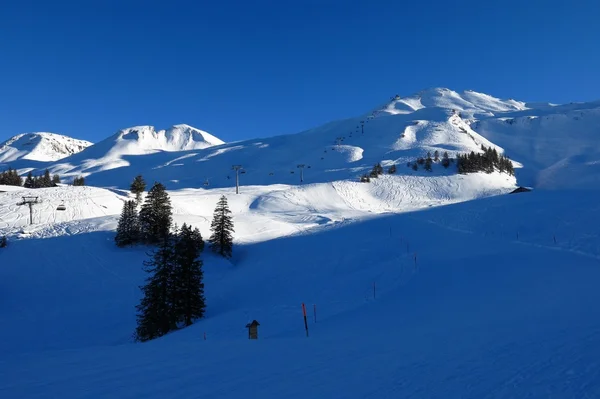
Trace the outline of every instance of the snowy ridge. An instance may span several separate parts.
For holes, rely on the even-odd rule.
[[[223,141],[206,132],[181,123],[165,130],[157,130],[152,126],[139,126],[122,129],[112,136],[90,147],[77,155],[64,160],[51,168],[53,172],[65,175],[74,174],[86,175],[131,165],[127,157],[166,152],[177,152],[203,149],[223,144]]]
[[[16,135],[4,142],[0,144],[0,163],[7,163],[16,161],[20,159],[45,162],[50,161],[56,161],[77,153],[92,145],[92,143],[84,140],[79,140],[66,136],[52,133],[40,132],[34,133],[25,133]]]

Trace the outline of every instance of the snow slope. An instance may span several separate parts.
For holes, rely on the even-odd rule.
[[[92,145],[92,143],[84,140],[79,140],[67,136],[51,133],[40,132],[36,133],[26,133],[17,135],[0,144],[0,164],[12,162],[19,160],[26,160],[46,162],[51,161],[56,161],[77,153]]]
[[[145,248],[115,249],[112,232],[102,227],[82,235],[74,230],[64,234],[11,241],[9,247],[0,251],[1,322],[12,327],[0,330],[0,391],[3,397],[133,397],[200,396],[204,398],[239,398],[251,394],[266,398],[297,397],[445,397],[479,398],[550,397],[595,397],[599,395],[600,311],[594,304],[600,301],[599,280],[600,238],[594,222],[600,218],[596,191],[559,191],[503,196],[351,223],[347,221],[318,228],[312,232],[265,241],[264,237],[237,247],[232,264],[204,253],[208,317],[185,329],[148,344],[130,344],[130,335],[135,325],[133,309],[138,300]],[[243,326],[252,318],[260,321],[259,341],[249,342]],[[263,228],[258,220],[238,219],[239,209],[234,212],[235,225],[247,230]],[[309,306],[310,337],[306,339],[300,308],[302,301]],[[313,303],[317,310],[317,323],[313,322]],[[186,205],[197,207],[185,199],[176,208]],[[203,235],[208,236],[207,224],[201,225]],[[98,194],[107,190],[85,188]],[[84,223],[98,225],[97,218]]]
[[[94,145],[82,152],[64,160],[49,168],[55,173],[67,176],[72,175],[82,175],[86,176],[90,174],[122,167],[130,166],[129,157],[150,154],[163,154],[167,152],[202,149],[217,145],[224,144],[221,140],[208,133],[187,125],[180,124],[165,130],[157,130],[152,126],[139,126],[122,129],[112,136]]]

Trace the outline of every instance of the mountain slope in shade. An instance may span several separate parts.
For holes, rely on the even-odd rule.
[[[42,132],[17,134],[1,144],[0,145],[0,163],[6,163],[21,160],[41,161],[42,162],[56,161],[77,153],[92,145],[93,143],[58,134]]]

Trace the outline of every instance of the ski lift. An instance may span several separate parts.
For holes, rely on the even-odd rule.
[[[64,201],[55,209],[58,211],[65,211],[66,209],[66,205],[65,207]]]

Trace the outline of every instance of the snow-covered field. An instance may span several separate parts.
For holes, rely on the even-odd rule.
[[[264,398],[600,398],[600,252],[596,130],[599,104],[544,105],[497,99],[481,93],[431,89],[403,98],[396,98],[362,116],[332,123],[297,134],[225,144],[216,137],[183,124],[162,131],[146,126],[126,129],[74,155],[50,163],[21,153],[12,165],[22,171],[50,169],[65,179],[84,175],[88,186],[27,189],[0,186],[0,235],[8,235],[8,246],[0,249],[0,398],[137,398],[141,397]],[[168,186],[176,224],[191,223],[207,238],[215,205],[222,194],[228,197],[235,227],[234,257],[227,261],[206,251],[203,255],[207,304],[206,317],[192,326],[144,344],[132,343],[136,310],[145,276],[141,266],[151,247],[116,248],[114,230],[131,180],[138,174]],[[518,178],[498,173],[457,175],[455,163],[445,170],[438,160],[431,171],[414,171],[406,164],[435,151],[451,153],[477,151],[484,144],[512,156]],[[398,171],[360,184],[357,179],[379,161],[386,168],[396,163]],[[258,341],[248,341],[245,325],[256,318],[260,323]],[[33,206],[33,225],[29,225],[29,207],[18,203],[31,194],[41,201]],[[529,193],[507,195],[519,184],[540,187]],[[310,336],[306,338],[300,304],[308,307]],[[235,195],[235,165],[242,165],[240,194]]]
[[[237,246],[232,263],[204,254],[208,316],[191,327],[146,344],[131,344],[131,334],[135,325],[134,309],[144,277],[140,267],[146,248],[117,249],[112,242],[114,233],[103,228],[83,234],[68,232],[52,237],[15,239],[0,254],[0,279],[4,298],[0,306],[2,325],[11,327],[0,330],[0,392],[3,397],[144,397],[189,396],[237,398],[249,394],[270,397],[596,397],[600,392],[599,373],[600,337],[599,282],[600,236],[592,220],[598,220],[597,192],[562,191],[508,195],[425,210],[321,226],[311,234],[296,234],[268,240],[269,234]],[[244,325],[254,318],[261,323],[258,342],[248,341]],[[260,220],[238,217],[234,210],[235,225],[244,232]],[[310,338],[305,338],[300,303],[308,304]],[[175,208],[179,197],[190,193],[173,193]],[[233,208],[239,211],[242,201],[235,200]],[[317,311],[317,323],[313,319],[313,304]]]

